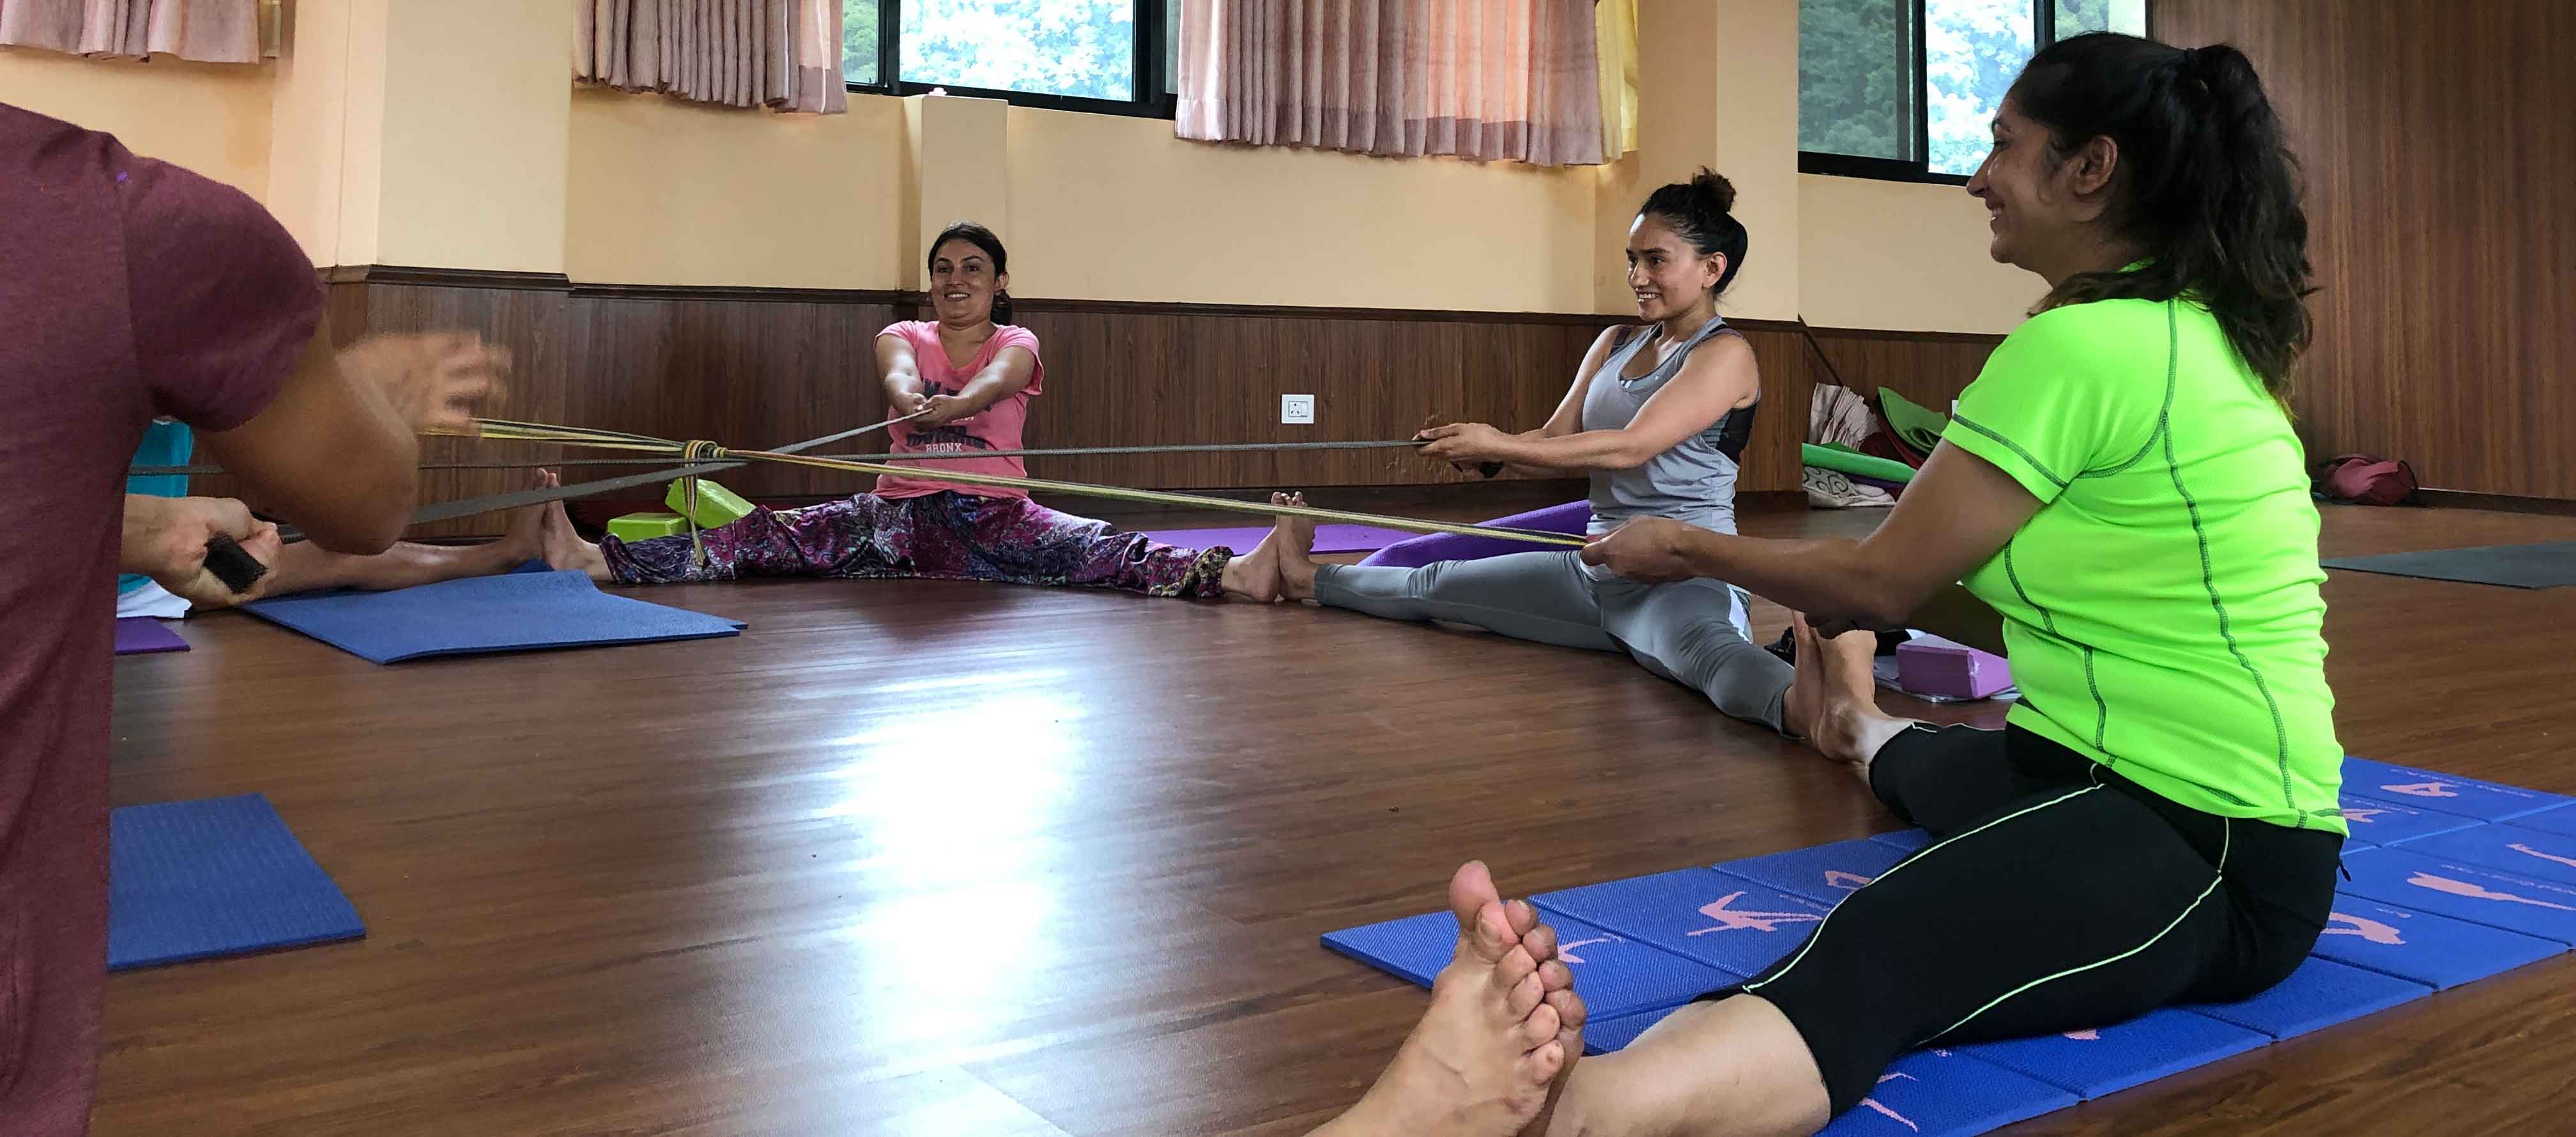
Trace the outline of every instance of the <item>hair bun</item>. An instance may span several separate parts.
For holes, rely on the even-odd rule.
[[[1737,195],[1735,188],[1729,179],[1703,166],[1690,180],[1690,185],[1695,192],[1706,195],[1717,212],[1730,214]]]

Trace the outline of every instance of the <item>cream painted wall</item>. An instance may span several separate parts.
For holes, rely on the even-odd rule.
[[[551,273],[563,271],[566,251],[567,159],[572,23],[567,5],[523,0],[376,0],[386,4],[381,211],[375,263]]]
[[[0,102],[115,135],[131,151],[177,164],[266,200],[271,143],[270,110],[275,65],[226,65],[193,63],[165,57],[149,63],[120,60],[94,60],[33,49],[0,49]]]
[[[1221,303],[1513,311],[1588,311],[1593,301],[1594,205],[1600,170],[1432,159],[1389,159],[1327,151],[1219,146],[1176,139],[1168,121],[1015,108],[1008,116],[1007,168],[1015,293],[1032,296]]]
[[[1731,180],[1739,193],[1734,213],[1749,233],[1746,263],[1724,297],[1722,311],[1729,316],[1782,320],[1797,318],[1802,301],[1801,258],[1796,252],[1802,207],[1797,174],[1798,115],[1799,0],[1730,0],[1715,7],[1717,51],[1708,65],[1714,71],[1715,118],[1713,166]]]
[[[580,282],[869,289],[899,288],[898,183],[907,164],[902,100],[853,95],[847,116],[787,116],[705,106],[663,97],[585,88],[572,92],[563,272]]]
[[[2037,276],[1993,261],[1987,254],[1989,236],[1984,209],[1959,187],[1806,175],[1798,179],[1802,207],[1799,254],[1803,262],[1801,298],[1805,318],[1815,326],[1920,331],[2006,333],[2018,325],[2045,288]]]

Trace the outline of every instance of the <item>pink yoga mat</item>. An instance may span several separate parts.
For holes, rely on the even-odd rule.
[[[148,617],[129,617],[116,620],[115,639],[115,653],[119,655],[191,650],[186,641],[156,619]]]
[[[1414,535],[1403,531],[1349,524],[1325,524],[1318,527],[1312,552],[1321,554],[1377,551]],[[1249,553],[1270,531],[1269,526],[1257,527],[1141,531],[1156,542],[1187,548],[1200,549],[1221,545],[1241,554]]]

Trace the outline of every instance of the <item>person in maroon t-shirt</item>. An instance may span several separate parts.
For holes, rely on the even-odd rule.
[[[330,342],[317,273],[291,237],[261,207],[239,192],[165,163],[135,157],[111,138],[0,103],[0,485],[9,485],[12,528],[27,535],[0,563],[0,754],[0,1132],[15,1137],[61,1137],[86,1131],[100,1039],[106,939],[109,725],[115,575],[122,567],[184,582],[202,571],[205,542],[217,533],[274,549],[240,503],[204,499],[125,518],[124,470],[149,420],[160,414],[196,427],[203,445],[263,503],[329,550],[371,554],[395,542],[416,499],[417,427],[460,423],[487,370],[441,357],[425,345],[360,354],[372,372],[345,368]]]

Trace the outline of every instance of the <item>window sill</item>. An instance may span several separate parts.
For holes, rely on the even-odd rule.
[[[1173,119],[1176,115],[1176,98],[1167,94],[1157,99],[1136,101],[1100,99],[1053,94],[986,89],[956,85],[905,82],[896,84],[844,84],[850,93],[903,97],[929,94],[936,87],[953,96],[1002,100],[1017,107],[1144,118]]]
[[[1925,184],[1964,186],[1971,179],[1966,175],[1956,175],[1931,171],[1922,162],[1802,151],[1798,155],[1799,173]]]

